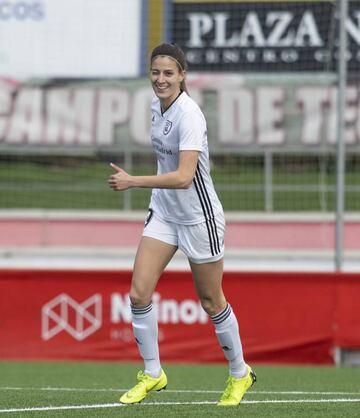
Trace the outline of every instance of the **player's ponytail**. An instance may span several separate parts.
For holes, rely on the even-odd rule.
[[[178,67],[179,71],[186,73],[187,65],[184,52],[177,44],[171,43],[162,43],[153,49],[151,56],[150,63],[152,63],[154,59],[158,56],[167,56],[174,60]],[[180,85],[181,91],[188,93],[186,83],[184,78]]]

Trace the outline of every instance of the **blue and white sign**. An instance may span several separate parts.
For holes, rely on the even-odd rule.
[[[18,80],[33,78],[81,78],[108,77],[137,77],[140,73],[141,17],[142,0],[0,0],[0,76]]]

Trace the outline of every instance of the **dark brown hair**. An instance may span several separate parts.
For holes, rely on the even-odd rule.
[[[178,67],[179,71],[185,72],[187,67],[185,55],[182,49],[177,45],[173,43],[162,43],[154,48],[151,54],[150,65],[156,57],[161,56],[167,56],[173,59],[176,63]],[[186,84],[185,79],[181,82],[180,87],[181,91],[187,92]]]

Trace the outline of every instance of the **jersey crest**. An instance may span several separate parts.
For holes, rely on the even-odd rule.
[[[167,119],[163,132],[163,134],[166,135],[171,131],[172,126],[172,122],[168,120]]]

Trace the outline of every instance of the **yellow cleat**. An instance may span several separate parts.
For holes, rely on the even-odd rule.
[[[240,403],[248,389],[256,382],[256,375],[254,371],[248,365],[247,367],[248,372],[245,377],[241,378],[236,378],[230,375],[227,381],[227,386],[217,406],[236,406]]]
[[[154,378],[146,374],[142,371],[138,371],[137,377],[138,383],[131,389],[120,397],[120,402],[124,404],[132,404],[141,402],[145,398],[149,392],[154,390],[159,391],[166,389],[167,383],[167,378],[163,370],[161,370],[160,378]]]

